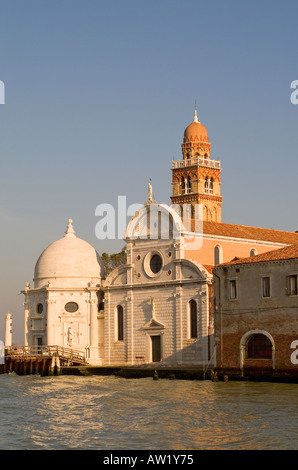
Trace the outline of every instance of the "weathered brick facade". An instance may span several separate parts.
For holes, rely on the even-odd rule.
[[[288,247],[273,252],[226,264],[214,268],[215,294],[215,327],[216,367],[223,373],[247,376],[270,377],[290,377],[298,379],[298,365],[293,364],[293,355],[296,349],[292,343],[298,339],[298,292],[289,289],[289,276],[293,276],[294,281],[298,271],[298,248]],[[271,357],[249,357],[249,341],[257,335],[262,335],[271,345]],[[236,298],[232,298],[235,292],[230,290],[232,281],[236,283]],[[289,255],[294,257],[296,252],[297,258],[286,259]],[[264,278],[268,287],[264,288]]]

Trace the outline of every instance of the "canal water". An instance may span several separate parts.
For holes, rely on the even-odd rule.
[[[101,450],[207,450],[298,449],[298,384],[194,381],[170,380],[166,379],[155,381],[150,378],[128,380],[123,378],[94,376],[90,377],[61,376],[56,377],[0,375],[0,450],[28,449],[33,450],[96,449]]]

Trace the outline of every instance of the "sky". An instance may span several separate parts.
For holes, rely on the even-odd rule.
[[[95,234],[96,206],[105,203],[117,207],[118,196],[127,196],[127,205],[144,202],[148,198],[147,187],[150,177],[157,202],[170,204],[171,186],[171,162],[182,158],[181,145],[185,128],[192,122],[196,101],[199,120],[207,128],[211,145],[211,158],[222,161],[222,222],[294,231],[298,230],[296,202],[298,194],[297,180],[298,106],[291,102],[291,82],[298,79],[298,54],[297,1],[253,0],[242,2],[235,0],[125,0],[46,0],[0,0],[0,79],[5,85],[5,103],[0,105],[0,338],[4,339],[5,316],[9,311],[13,317],[13,339],[23,345],[23,296],[20,292],[28,281],[32,283],[35,264],[42,251],[51,243],[64,235],[68,219],[72,217],[77,236],[91,243],[99,253],[120,251],[124,244],[122,240],[98,240]]]

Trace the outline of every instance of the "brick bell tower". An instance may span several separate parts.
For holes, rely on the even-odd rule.
[[[198,121],[197,110],[195,110],[193,122],[185,129],[182,147],[183,160],[173,161],[172,166],[172,191],[171,202],[180,206],[182,211],[183,204],[188,204],[192,213],[187,215],[194,219],[198,213],[195,209],[197,204],[203,204],[203,220],[208,221],[221,222],[221,211],[222,197],[220,194],[220,161],[211,160],[210,157],[211,144],[208,137],[207,129]],[[184,218],[186,214],[181,213]]]

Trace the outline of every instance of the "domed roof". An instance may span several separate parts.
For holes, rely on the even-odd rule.
[[[65,287],[78,287],[87,286],[89,282],[93,281],[96,286],[104,275],[104,267],[101,259],[96,251],[90,244],[83,240],[76,237],[72,224],[72,220],[70,219],[64,237],[54,242],[45,249],[36,263],[34,277],[34,284],[35,288],[40,288],[52,282],[54,286]]]
[[[208,133],[206,128],[198,121],[197,112],[195,109],[195,113],[193,122],[185,129],[184,136],[184,143],[189,142],[209,142]]]

